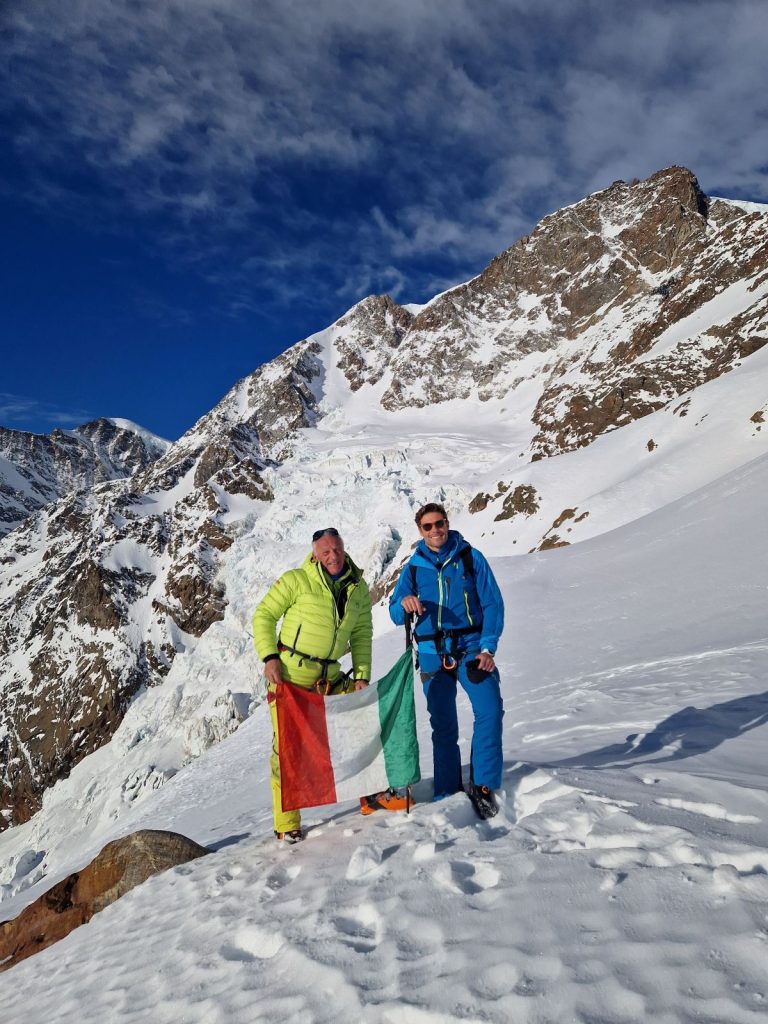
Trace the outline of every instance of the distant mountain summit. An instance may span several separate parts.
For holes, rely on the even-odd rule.
[[[72,430],[56,429],[49,434],[37,434],[0,427],[0,536],[16,528],[27,516],[70,492],[90,488],[99,483],[126,477],[149,466],[167,450],[170,443],[126,420],[100,418]]]
[[[768,208],[707,198],[690,171],[674,166],[642,182],[618,183],[546,218],[478,275],[420,307],[400,306],[387,296],[369,296],[320,333],[299,342],[240,382],[178,441],[159,452],[146,449],[146,439],[110,420],[44,439],[3,431],[0,452],[17,476],[6,476],[7,526],[28,515],[0,544],[0,811],[10,825],[27,819],[39,808],[44,790],[112,737],[138,688],[160,684],[178,652],[188,651],[228,607],[223,568],[236,541],[270,512],[277,483],[295,476],[298,499],[325,510],[326,490],[339,506],[357,482],[339,453],[339,472],[313,461],[313,441],[343,422],[357,445],[424,409],[437,424],[471,425],[481,407],[501,448],[514,424],[516,467],[577,450],[670,404],[681,417],[694,390],[734,368],[768,342]],[[532,487],[511,486],[508,474],[493,493],[479,493],[470,507],[491,522],[535,515],[538,498]],[[369,583],[381,585],[396,568],[404,540],[392,527],[369,568]],[[400,451],[385,451],[367,472],[380,474],[383,494]],[[465,470],[457,455],[457,481]]]
[[[333,327],[337,363],[354,392],[365,384],[379,385],[378,401],[387,410],[438,404],[473,394],[483,401],[511,396],[526,382],[535,382],[538,398],[531,418],[537,429],[529,452],[534,459],[587,445],[599,435],[642,416],[725,371],[768,342],[768,207],[708,199],[689,170],[673,166],[642,182],[618,183],[546,218],[532,232],[496,258],[476,278],[440,295],[413,314],[386,296],[370,297],[355,307]]]

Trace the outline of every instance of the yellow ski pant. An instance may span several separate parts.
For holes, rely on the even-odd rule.
[[[283,812],[282,807],[279,754],[279,740],[276,701],[272,700],[269,704],[272,722],[273,734],[272,750],[270,760],[274,831],[279,832],[287,832],[300,828],[300,812],[296,810]]]
[[[274,831],[279,832],[287,832],[300,828],[300,814],[299,810],[283,811],[282,804],[279,753],[279,739],[276,701],[272,700],[269,703],[273,734],[272,750],[270,758]],[[347,692],[348,680],[343,680],[331,684],[329,692],[332,695]],[[274,693],[274,688],[270,686],[270,690]]]

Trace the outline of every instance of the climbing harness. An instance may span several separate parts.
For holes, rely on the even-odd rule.
[[[325,695],[327,695],[330,689],[330,682],[328,679],[328,673],[330,666],[338,664],[338,660],[313,656],[303,652],[294,646],[286,645],[280,637],[277,644],[279,653],[282,653],[287,651],[300,659],[300,666],[306,661],[321,665],[321,674],[319,679],[314,685],[318,693],[322,692],[320,686],[325,684]],[[299,625],[294,643],[298,638],[301,628]]]
[[[332,686],[337,692],[346,693],[350,692],[354,681],[350,679],[352,670],[338,677],[332,682],[327,678],[330,667],[338,664],[338,659],[314,656],[302,651],[296,646],[302,626],[298,625],[294,639],[293,646],[287,644],[279,637],[277,644],[279,653],[288,652],[300,659],[299,663],[300,667],[305,661],[321,665],[321,673],[319,678],[313,685],[314,691],[323,696],[329,696]],[[352,574],[348,583],[342,588],[338,594],[332,594],[339,622],[343,619],[351,592],[360,583],[360,579]],[[326,529],[323,533],[331,533],[334,531]]]
[[[456,641],[459,637],[470,634],[481,633],[482,628],[478,623],[470,626],[452,629],[440,630],[432,634],[419,635],[414,633],[414,638],[417,643],[435,641],[437,652],[441,659],[442,667],[447,671],[454,672],[458,665]],[[451,641],[448,649],[446,649],[446,640]]]

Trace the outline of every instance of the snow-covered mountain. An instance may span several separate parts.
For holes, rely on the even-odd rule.
[[[73,491],[93,488],[94,484],[126,477],[146,468],[168,450],[170,443],[128,420],[101,418],[71,430],[56,429],[50,434],[37,434],[0,427],[0,536],[11,531],[33,512]]]
[[[259,700],[258,669],[248,633],[251,608],[275,575],[304,557],[312,530],[335,522],[380,596],[411,548],[413,506],[441,497],[469,538],[501,555],[557,546],[603,534],[681,497],[764,453],[768,324],[768,210],[705,198],[691,172],[673,167],[643,182],[619,183],[551,216],[473,279],[418,308],[397,306],[388,296],[367,297],[329,328],[295,345],[245,379],[158,460],[126,482],[104,482],[43,509],[0,543],[0,772],[0,800],[7,823],[23,822],[39,809],[45,790],[108,741],[125,775],[108,800],[112,813],[171,777],[186,762],[236,727]],[[144,686],[156,687],[152,697],[134,698]],[[134,715],[150,706],[149,720]]]
[[[647,462],[666,452],[679,501],[655,484],[661,508],[636,518],[626,498],[641,491],[646,467],[635,458],[631,427],[612,432],[588,448],[550,460],[566,469],[579,465],[605,487],[600,515],[608,531],[561,550],[508,558],[515,525],[502,521],[481,540],[475,515],[460,512],[459,487],[491,445],[483,422],[409,418],[378,425],[366,457],[354,431],[314,433],[297,466],[274,472],[275,502],[232,544],[221,581],[231,596],[224,619],[212,625],[194,651],[178,655],[164,684],[139,694],[112,740],[46,793],[43,808],[32,820],[0,835],[0,918],[11,917],[117,836],[143,828],[176,829],[208,847],[211,855],[149,880],[59,943],[0,975],[3,1024],[82,1024],[310,1022],[314,1024],[559,1024],[566,1021],[645,1024],[691,1021],[763,1023],[767,998],[765,968],[768,850],[768,643],[765,608],[768,555],[764,517],[768,461],[763,438],[728,435],[708,434],[711,457],[752,460],[695,490],[700,471],[694,454],[699,420],[735,402],[750,373],[768,374],[767,349],[701,390],[695,419],[657,412],[635,425],[665,439]],[[225,719],[256,685],[247,650],[248,613],[264,578],[306,550],[308,524],[339,522],[357,559],[378,547],[385,522],[411,542],[411,502],[442,488],[421,477],[430,467],[433,480],[458,481],[450,493],[457,524],[490,555],[507,604],[507,625],[498,654],[505,702],[505,769],[499,817],[481,824],[462,794],[432,805],[429,729],[422,697],[416,694],[423,777],[412,814],[361,816],[355,803],[306,811],[307,842],[280,849],[271,836],[268,714],[261,704],[236,732],[180,768],[207,741],[198,726]],[[401,653],[403,631],[379,629],[373,664],[382,672]],[[472,713],[461,699],[459,741],[467,766]],[[290,495],[316,500],[293,525]]]

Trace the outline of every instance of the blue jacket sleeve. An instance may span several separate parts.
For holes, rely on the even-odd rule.
[[[486,559],[477,549],[473,548],[472,552],[475,569],[475,579],[477,591],[483,614],[483,625],[480,640],[480,650],[486,649],[495,654],[504,625],[504,605],[501,593],[492,571]]]
[[[396,586],[390,597],[389,608],[390,617],[395,625],[400,626],[405,623],[405,612],[402,606],[401,602],[404,597],[414,594],[411,583],[411,575],[409,567],[410,562],[406,562],[401,571]]]

